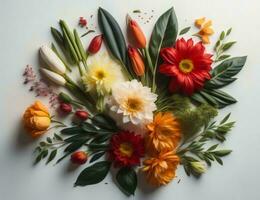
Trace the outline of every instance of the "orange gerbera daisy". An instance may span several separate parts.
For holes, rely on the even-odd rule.
[[[164,185],[168,184],[171,180],[175,178],[175,172],[180,162],[180,160],[178,156],[172,151],[163,151],[161,152],[155,156],[144,160],[143,164],[144,166],[142,170],[146,173],[147,179],[150,184],[157,186]]]
[[[180,126],[177,120],[172,113],[168,112],[164,113],[158,112],[154,117],[153,122],[148,125],[147,126],[148,132],[146,135],[145,140],[145,144],[148,151],[149,152],[155,150],[159,152],[163,150],[174,150],[177,146],[181,138],[180,127]]]

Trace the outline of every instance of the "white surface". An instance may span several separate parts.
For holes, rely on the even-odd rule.
[[[225,89],[240,101],[234,105],[220,111],[222,116],[232,110],[232,119],[236,120],[237,124],[224,146],[235,150],[232,154],[224,159],[224,166],[213,165],[201,179],[197,180],[186,177],[181,167],[178,171],[178,176],[182,181],[177,185],[177,179],[167,186],[154,191],[148,191],[144,189],[138,189],[135,197],[129,199],[144,200],[174,199],[179,200],[221,200],[256,200],[260,199],[259,183],[260,175],[259,143],[260,139],[259,131],[260,73],[259,49],[260,45],[260,4],[258,0],[177,0],[173,1],[167,0],[97,0],[93,1],[87,0],[54,0],[50,1],[30,0],[22,1],[16,0],[0,0],[0,81],[0,112],[0,200],[54,200],[58,199],[67,200],[75,199],[79,200],[94,199],[118,200],[127,199],[112,182],[110,177],[98,185],[81,188],[73,188],[73,184],[78,174],[82,168],[73,171],[68,168],[68,161],[54,167],[50,165],[46,166],[42,163],[33,168],[32,164],[33,158],[32,152],[37,142],[28,141],[20,127],[20,119],[25,107],[33,102],[34,96],[26,91],[29,89],[22,84],[22,73],[27,63],[37,66],[37,50],[39,46],[50,42],[51,37],[49,31],[49,27],[57,24],[57,19],[64,18],[71,24],[75,25],[79,16],[89,16],[96,13],[97,8],[101,6],[109,10],[120,23],[124,24],[124,15],[134,9],[143,9],[149,11],[155,8],[155,14],[160,14],[170,7],[174,6],[179,20],[180,28],[190,25],[195,18],[205,16],[213,20],[214,28],[218,34],[223,29],[233,27],[232,39],[238,40],[238,44],[230,51],[234,55],[248,55],[246,66],[239,75],[239,80]],[[144,26],[149,36],[152,23]]]

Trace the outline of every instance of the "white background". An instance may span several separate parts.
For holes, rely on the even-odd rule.
[[[214,42],[221,30],[233,27],[231,38],[238,41],[230,53],[237,56],[248,55],[248,59],[245,67],[239,75],[239,80],[224,89],[238,99],[238,103],[220,111],[220,117],[232,111],[232,119],[238,121],[236,125],[224,146],[234,150],[232,154],[224,159],[224,166],[213,165],[203,177],[198,180],[193,178],[188,178],[180,167],[177,172],[178,178],[167,186],[153,191],[140,186],[135,196],[128,199],[144,200],[174,199],[179,200],[220,200],[256,200],[260,199],[259,182],[260,161],[259,157],[260,147],[259,117],[260,107],[260,93],[259,89],[260,79],[260,58],[259,54],[260,40],[260,4],[258,0],[164,0],[157,1],[153,0],[70,0],[28,0],[24,1],[14,0],[0,0],[0,120],[0,200],[54,200],[58,199],[67,200],[78,200],[95,199],[118,200],[127,199],[117,188],[110,177],[98,185],[81,188],[73,188],[73,184],[82,167],[75,170],[70,170],[68,160],[56,166],[41,164],[36,166],[32,165],[34,156],[32,152],[36,145],[36,141],[31,141],[24,133],[20,124],[21,117],[25,108],[35,100],[34,94],[28,92],[28,88],[23,85],[22,73],[26,64],[32,64],[37,71],[37,50],[40,45],[50,43],[51,39],[49,31],[50,26],[57,26],[57,20],[64,17],[70,24],[75,26],[79,16],[89,17],[91,13],[96,15],[97,8],[101,6],[109,10],[123,27],[125,14],[135,9],[140,9],[147,11],[155,10],[155,17],[174,5],[179,21],[180,28],[191,25],[196,18],[204,16],[213,20],[215,32]],[[149,37],[153,22],[143,26]],[[182,180],[177,184],[178,179]]]

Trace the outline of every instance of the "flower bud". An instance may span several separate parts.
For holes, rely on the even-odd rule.
[[[195,162],[191,162],[191,166],[194,171],[199,174],[205,173],[206,172],[206,168],[204,164],[203,163],[198,161],[193,161]]]
[[[144,34],[140,27],[135,20],[132,20],[128,15],[127,19],[128,23],[128,27],[129,39],[132,40],[132,42],[131,40],[133,46],[137,48],[145,48],[146,46],[146,39]]]
[[[100,49],[102,44],[103,37],[102,35],[98,35],[94,37],[90,43],[89,47],[88,48],[88,52],[92,54],[93,54],[97,53]]]
[[[84,121],[87,119],[89,115],[88,112],[79,110],[75,112],[75,116],[81,120]]]
[[[73,101],[70,96],[62,92],[61,92],[58,97],[60,98],[58,99],[65,103],[71,103]]]
[[[71,161],[72,163],[81,165],[85,163],[86,163],[86,162],[88,158],[88,156],[86,152],[82,151],[78,151],[74,152],[71,156]]]
[[[65,103],[61,103],[59,108],[63,113],[67,114],[71,112],[72,110],[72,106],[69,104]]]
[[[128,47],[128,51],[129,57],[131,61],[132,65],[134,71],[137,76],[142,76],[145,72],[145,66],[141,56],[137,49],[132,47]]]
[[[40,70],[45,76],[58,85],[63,86],[66,84],[66,80],[60,75],[52,71],[48,70],[44,68],[40,68]]]
[[[52,49],[45,45],[41,47],[40,48],[40,53],[41,57],[50,68],[53,71],[60,74],[65,74],[66,70],[66,68],[64,64]]]

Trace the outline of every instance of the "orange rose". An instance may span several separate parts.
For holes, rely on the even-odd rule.
[[[50,115],[48,110],[40,101],[36,101],[34,104],[27,108],[23,116],[23,120],[24,126],[25,128],[32,137],[37,137],[45,133],[50,125],[51,124],[51,120]]]

